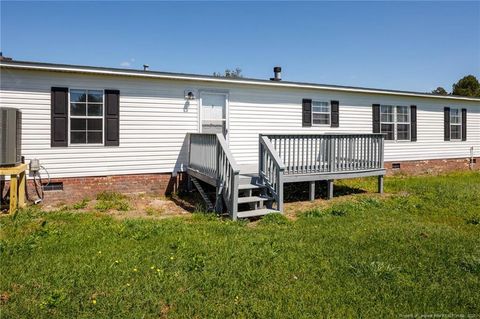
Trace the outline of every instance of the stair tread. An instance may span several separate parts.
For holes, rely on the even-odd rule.
[[[240,184],[238,189],[240,190],[251,189],[255,189],[264,188],[267,186],[256,184],[246,183],[244,184]]]
[[[279,211],[274,209],[262,208],[264,209],[261,209],[245,211],[238,212],[237,215],[238,218],[244,218],[260,216],[266,215],[270,213],[279,213]]]
[[[273,198],[266,196],[250,196],[246,197],[239,197],[238,199],[238,203],[240,204],[244,203],[248,203],[260,201],[265,201],[270,200]]]

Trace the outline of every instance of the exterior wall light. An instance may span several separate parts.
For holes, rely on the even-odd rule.
[[[185,99],[188,100],[194,100],[196,98],[195,95],[194,91],[189,89],[188,89],[186,90],[185,91]]]

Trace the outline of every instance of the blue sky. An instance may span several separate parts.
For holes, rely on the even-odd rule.
[[[464,75],[473,74],[480,78],[480,2],[208,2],[9,2],[1,1],[1,49],[4,55],[20,60],[116,67],[141,68],[144,63],[149,64],[152,70],[205,74],[222,71],[226,68],[241,67],[245,77],[266,78],[272,77],[272,66],[282,66],[284,80],[419,91],[429,91],[441,85],[450,91],[451,85]]]

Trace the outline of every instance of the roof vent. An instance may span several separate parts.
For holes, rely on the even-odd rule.
[[[148,64],[144,64],[143,67],[144,71],[148,71],[149,69],[149,65]]]
[[[273,68],[274,73],[274,77],[272,78],[270,78],[270,80],[275,81],[281,81],[281,71],[282,71],[281,67],[277,67],[279,66]]]

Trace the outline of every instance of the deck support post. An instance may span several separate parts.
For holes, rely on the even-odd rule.
[[[223,210],[222,193],[223,186],[219,180],[218,179],[216,184],[215,191],[215,208],[214,206],[215,213],[220,214],[221,214]]]
[[[333,184],[334,180],[327,180],[327,195],[328,199],[332,199],[333,197]]]
[[[193,190],[193,185],[192,180],[190,175],[188,173],[187,178],[187,192],[192,192]]]
[[[379,175],[378,178],[378,193],[383,194],[384,182],[384,177],[383,175]]]
[[[314,201],[315,199],[315,181],[310,181],[309,184],[309,199],[310,201]]]

